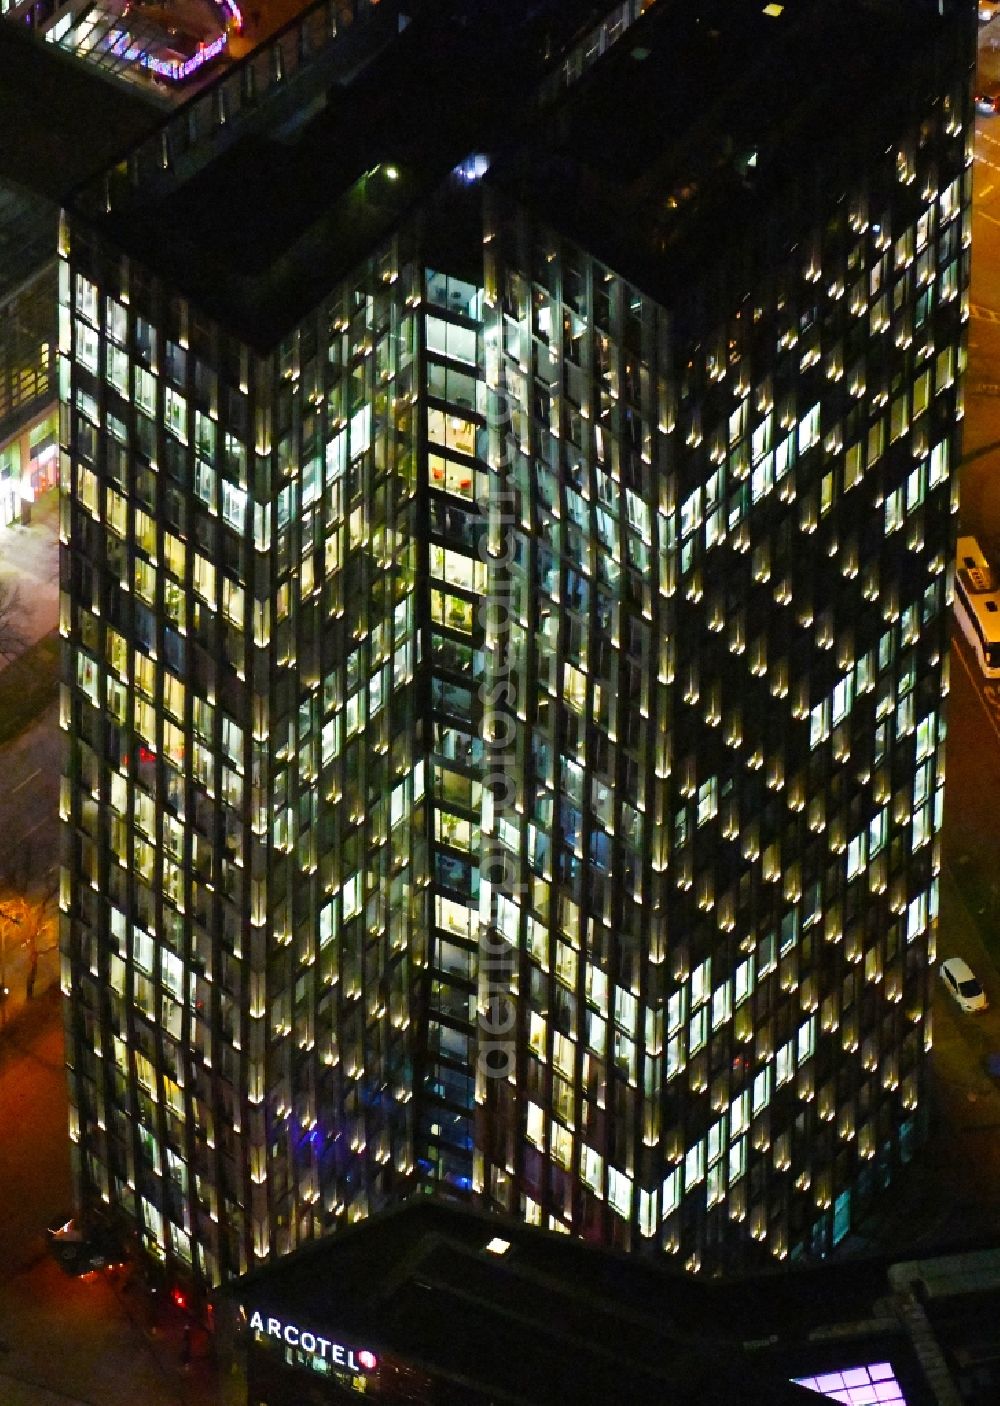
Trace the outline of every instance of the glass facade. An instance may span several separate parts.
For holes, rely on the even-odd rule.
[[[503,400],[503,417],[490,445],[491,497],[506,506],[503,578],[490,590],[510,603],[503,628],[486,632],[487,690],[504,699],[485,726],[502,738],[503,800],[483,827],[500,882],[481,886],[481,913],[507,954],[505,1004],[515,1022],[508,1078],[480,1067],[477,1184],[491,1203],[534,1221],[632,1248],[654,1243],[692,1267],[742,1264],[758,1242],[777,1258],[829,1251],[877,1185],[887,1185],[920,1113],[938,904],[954,483],[967,304],[971,138],[958,91],[931,112],[730,315],[684,336],[668,313],[581,248],[498,203],[486,235],[486,385]],[[495,998],[496,969],[480,987]]]
[[[707,278],[687,319],[597,258],[580,232],[556,231],[470,157],[448,186],[476,237],[432,253],[423,220],[405,223],[269,352],[250,347],[78,221],[62,225],[59,285],[64,676],[62,944],[75,1162],[85,1199],[109,1202],[157,1259],[212,1284],[425,1185],[474,1196],[540,1225],[713,1268],[828,1251],[894,1170],[920,1123],[938,898],[949,603],[967,294],[972,141],[966,89],[938,95],[775,262],[766,230],[737,297]]]
[[[55,399],[54,312],[56,296],[56,269],[49,252],[49,262],[39,271],[34,271],[20,287],[0,295],[0,433],[5,441],[48,407],[52,407]]]
[[[426,760],[418,746],[416,570],[415,356],[421,274],[391,247],[266,360],[256,357],[122,261],[103,262],[74,234],[71,259],[61,261],[64,487],[62,529],[68,575],[61,625],[70,642],[62,718],[71,740],[62,810],[67,826],[65,989],[72,992],[74,1134],[84,1186],[128,1214],[154,1256],[172,1255],[212,1282],[383,1203],[412,1170],[412,984],[427,942]]]

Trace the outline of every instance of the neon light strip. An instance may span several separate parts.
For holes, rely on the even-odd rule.
[[[192,56],[182,63],[160,59],[144,54],[140,57],[140,64],[160,76],[175,81],[182,81],[190,76],[206,63],[218,56],[227,45],[228,35],[222,34],[210,44],[201,48]]]
[[[243,15],[239,7],[234,0],[218,0],[219,5],[229,16],[231,21],[239,33],[243,31],[244,21]]]
[[[227,44],[229,27],[241,33],[244,26],[244,17],[236,0],[215,0],[227,19],[226,31],[208,45],[200,47],[198,52],[183,62],[159,59],[145,54],[140,55],[140,64],[161,77],[179,82],[189,77],[201,67],[219,55]]]

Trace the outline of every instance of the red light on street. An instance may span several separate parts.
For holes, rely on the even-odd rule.
[[[187,1306],[187,1302],[186,1297],[183,1292],[178,1289],[173,1289],[171,1296],[174,1303],[180,1310],[185,1310]]]

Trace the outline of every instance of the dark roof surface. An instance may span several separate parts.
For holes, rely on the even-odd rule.
[[[700,0],[694,5],[658,3],[568,95],[554,130],[539,128],[494,175],[558,230],[577,240],[662,302],[702,279],[716,252],[751,230],[767,264],[766,225],[789,188],[796,188],[788,218],[795,223],[794,204],[803,205],[805,229],[815,221],[815,205],[828,205],[839,174],[869,166],[872,155],[881,155],[891,135],[923,116],[945,88],[940,42],[973,53],[974,8],[961,0],[904,4],[891,0],[782,0]],[[783,241],[797,236],[793,228],[776,236]],[[948,87],[959,69],[950,61]]]
[[[58,223],[58,211],[54,203],[9,182],[0,180],[0,299],[5,298],[30,281],[39,270],[55,257]],[[56,312],[53,307],[53,326]]]
[[[162,114],[152,103],[111,83],[86,64],[62,53],[52,44],[40,42],[11,23],[0,23],[0,176],[0,181],[13,182],[57,204],[83,181],[106,168],[132,142],[137,142],[161,120]]]
[[[974,1246],[915,1262],[876,1257],[788,1268],[731,1279],[691,1277],[666,1262],[594,1248],[583,1241],[420,1195],[395,1208],[301,1249],[219,1291],[249,1313],[259,1311],[426,1369],[434,1378],[468,1382],[501,1398],[531,1403],[573,1402],[575,1406],[627,1401],[632,1406],[806,1406],[817,1398],[792,1385],[792,1379],[890,1361],[910,1406],[932,1406],[936,1398],[918,1359],[897,1295],[915,1285],[950,1365],[997,1360],[1000,1251]],[[509,1245],[502,1254],[486,1249],[495,1238]]]
[[[248,1310],[278,1315],[420,1366],[441,1377],[463,1379],[525,1403],[571,1400],[579,1406],[623,1400],[637,1406],[676,1402],[678,1406],[807,1406],[809,1397],[766,1367],[756,1367],[715,1314],[727,1295],[709,1281],[696,1281],[639,1259],[596,1249],[576,1240],[420,1196],[398,1208],[306,1248],[238,1282],[227,1292]],[[495,1236],[510,1243],[502,1255],[485,1248]]]
[[[344,86],[331,85],[317,114],[292,129],[240,138],[185,185],[165,197],[137,201],[100,223],[112,242],[134,254],[257,347],[269,347],[434,190],[469,153],[508,140],[547,63],[588,26],[600,9],[592,0],[445,0],[424,7],[397,38]],[[399,173],[394,181],[385,176],[388,167]]]
[[[660,0],[571,88],[547,107],[538,106],[539,82],[608,7],[591,0],[443,0],[423,7],[406,30],[342,86],[331,86],[318,112],[295,129],[239,139],[178,190],[132,201],[99,223],[103,232],[253,345],[268,350],[410,213],[417,211],[470,151],[488,151],[495,162],[488,178],[664,303],[676,289],[703,282],[714,252],[769,224],[762,218],[790,188],[807,207],[810,188],[825,209],[841,162],[867,160],[884,135],[877,113],[887,103],[915,116],[941,88],[935,69],[939,40],[961,46],[975,12],[960,0],[934,0],[790,0],[783,5],[762,0]],[[788,229],[768,236],[788,243]]]

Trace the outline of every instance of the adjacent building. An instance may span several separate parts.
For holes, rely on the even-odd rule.
[[[828,1253],[919,1142],[937,906],[951,562],[967,306],[974,16],[965,5],[685,11],[629,0],[603,16],[563,0],[538,11],[462,4],[401,16],[386,5],[356,19],[264,100],[250,77],[203,103],[204,125],[177,117],[70,204],[60,239],[66,771],[62,941],[75,1164],[85,1202],[107,1202],[169,1270],[214,1285],[427,1186],[621,1249],[665,1252],[690,1269]]]
[[[996,1248],[967,1250],[905,1263],[876,1258],[727,1279],[687,1277],[677,1268],[605,1251],[513,1221],[421,1197],[320,1244],[313,1244],[228,1286],[214,1299],[218,1341],[230,1406],[317,1406],[354,1399],[434,1403],[502,1400],[663,1403],[675,1400],[765,1406],[836,1402],[844,1406],[986,1406],[997,1399],[999,1259]]]
[[[579,1241],[422,1196],[319,1244],[314,1244],[225,1288],[213,1301],[226,1406],[317,1406],[353,1400],[423,1403],[549,1402],[568,1399],[586,1406],[619,1399],[650,1406],[680,1399],[710,1406],[819,1406],[819,1399],[792,1383],[785,1371],[747,1345],[739,1307],[746,1295],[704,1280],[693,1285],[682,1273],[584,1245]],[[760,1312],[771,1285],[765,1280],[752,1298],[769,1329],[779,1324],[780,1304]],[[924,1406],[926,1397],[911,1396],[906,1406]]]
[[[11,25],[0,25],[0,85],[19,124],[10,119],[0,158],[0,530],[24,520],[36,495],[57,483],[59,470],[57,362],[57,277],[56,248],[60,204],[75,186],[103,169],[123,148],[139,139],[156,122],[156,113],[136,98],[116,92],[93,74],[66,62]]]

